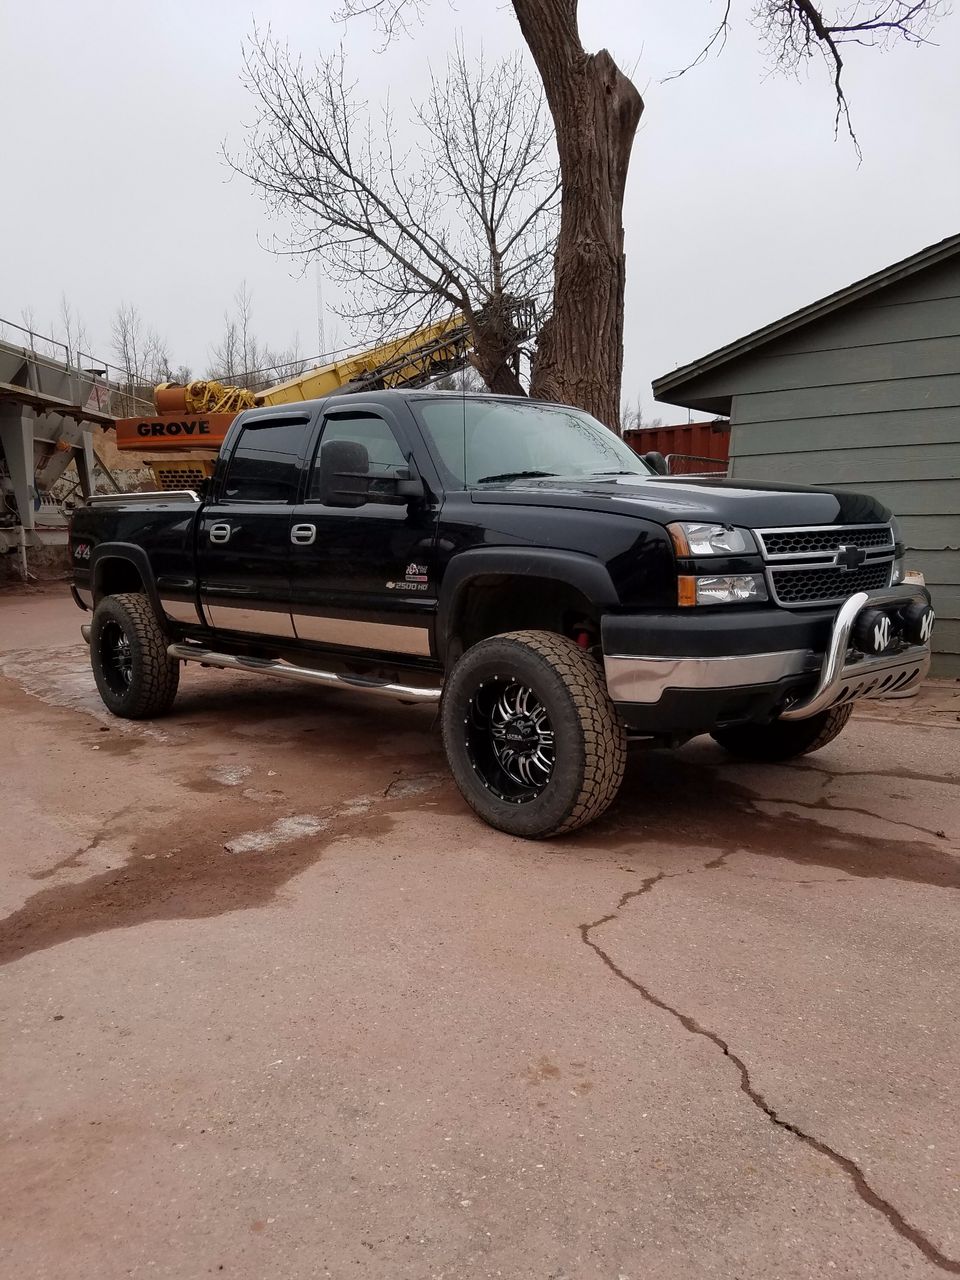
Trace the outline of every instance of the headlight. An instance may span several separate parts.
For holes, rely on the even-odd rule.
[[[768,599],[765,583],[762,575],[746,574],[747,575],[681,576],[678,580],[678,603],[683,606],[748,603],[764,602]]]
[[[667,527],[677,555],[684,557],[710,555],[740,554],[755,551],[752,539],[747,531],[716,524],[682,522],[671,524]]]

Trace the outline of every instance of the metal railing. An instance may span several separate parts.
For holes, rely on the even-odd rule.
[[[707,476],[726,477],[728,473],[728,464],[726,460],[699,455],[694,455],[678,453],[671,453],[666,456],[667,475],[688,475],[692,477]]]
[[[75,402],[84,405],[95,393],[100,410],[110,414],[111,396],[121,396],[124,404],[141,407],[148,412],[153,412],[152,396],[143,393],[148,389],[131,380],[130,372],[100,357],[11,320],[0,318],[0,340],[22,351],[25,357],[37,365],[71,377]],[[9,342],[8,335],[9,329],[27,341]]]

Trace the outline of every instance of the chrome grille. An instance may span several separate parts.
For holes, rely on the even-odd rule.
[[[774,567],[769,571],[774,597],[779,604],[790,605],[826,604],[840,602],[856,592],[883,589],[890,584],[891,563],[889,559],[864,565],[852,571],[830,566]]]
[[[856,592],[884,589],[890,585],[895,553],[895,541],[892,525],[868,525],[790,527],[755,531],[766,566],[766,575],[771,597],[778,604],[789,607],[824,606],[839,603]],[[851,567],[858,557],[846,550],[855,548],[864,556],[864,563]]]
[[[853,546],[870,551],[892,550],[894,545],[893,530],[889,525],[866,526],[836,526],[756,530],[766,560],[793,558],[816,557],[834,553],[843,545]]]

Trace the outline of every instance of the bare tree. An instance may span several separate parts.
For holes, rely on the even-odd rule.
[[[224,383],[258,392],[276,382],[297,376],[308,367],[300,352],[297,336],[287,348],[275,350],[260,341],[253,329],[252,296],[244,280],[234,296],[234,310],[224,314],[224,329],[220,340],[212,347],[207,377]]]
[[[643,104],[639,92],[605,49],[591,55],[583,48],[578,29],[578,0],[511,0],[521,31],[537,66],[554,122],[563,183],[560,225],[555,264],[553,314],[541,334],[530,392],[581,406],[612,426],[618,422],[622,366],[623,310],[625,271],[622,214],[626,175]],[[843,44],[882,45],[898,38],[922,43],[945,6],[940,0],[846,0],[831,16],[824,5],[808,0],[752,0],[752,15],[777,64],[788,69],[821,51],[832,66],[839,112],[849,120],[841,82]],[[343,0],[341,18],[371,14],[388,41],[423,16],[426,0]],[[734,0],[724,0],[723,18],[694,65],[724,42]]]
[[[554,312],[540,336],[531,391],[536,396],[582,406],[612,427],[617,423],[622,372],[625,281],[623,202],[631,149],[644,105],[639,93],[606,50],[588,55],[581,42],[577,24],[577,0],[512,0],[521,30],[540,73],[555,126],[562,181],[561,219],[554,268]]]
[[[89,340],[85,324],[79,314],[74,310],[65,293],[61,293],[59,323],[71,359],[76,361],[81,349],[86,349],[89,345]],[[56,332],[55,324],[51,329]]]
[[[172,370],[167,344],[155,330],[145,324],[137,307],[133,304],[121,303],[114,315],[111,325],[112,348],[120,370],[119,389],[112,398],[110,411],[118,416],[129,416],[149,411],[154,386],[161,382],[180,380],[176,374],[190,374],[186,369]]]
[[[656,429],[663,425],[663,417],[658,417],[645,421],[641,396],[638,394],[636,401],[632,404],[628,401],[623,404],[621,408],[619,422],[621,434],[629,430]]]
[[[338,313],[360,324],[368,337],[392,334],[460,312],[470,329],[475,362],[485,382],[495,390],[523,394],[518,363],[522,332],[516,321],[519,307],[531,308],[534,318],[548,312],[560,185],[552,133],[540,93],[529,82],[519,58],[471,69],[461,47],[450,59],[444,76],[432,78],[428,99],[413,109],[421,140],[406,153],[397,149],[394,113],[387,105],[377,123],[347,80],[343,56],[337,53],[311,68],[268,34],[255,31],[245,52],[244,80],[258,108],[244,156],[229,162],[253,182],[274,213],[285,216],[291,228],[285,249],[306,258],[320,256],[333,277],[347,287],[349,301]]]
[[[23,342],[38,354],[60,361],[65,359],[65,344],[59,341],[54,337],[48,337],[40,333],[35,311],[32,306],[26,306],[20,310],[20,319],[23,332],[17,330],[18,339],[15,334],[15,340]]]

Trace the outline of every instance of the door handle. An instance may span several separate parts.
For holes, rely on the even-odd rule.
[[[210,526],[209,533],[209,540],[214,543],[223,544],[228,542],[231,534],[231,527],[228,523],[220,522]]]
[[[314,544],[316,537],[316,525],[306,523],[293,525],[291,529],[290,539],[293,544],[305,546]]]

